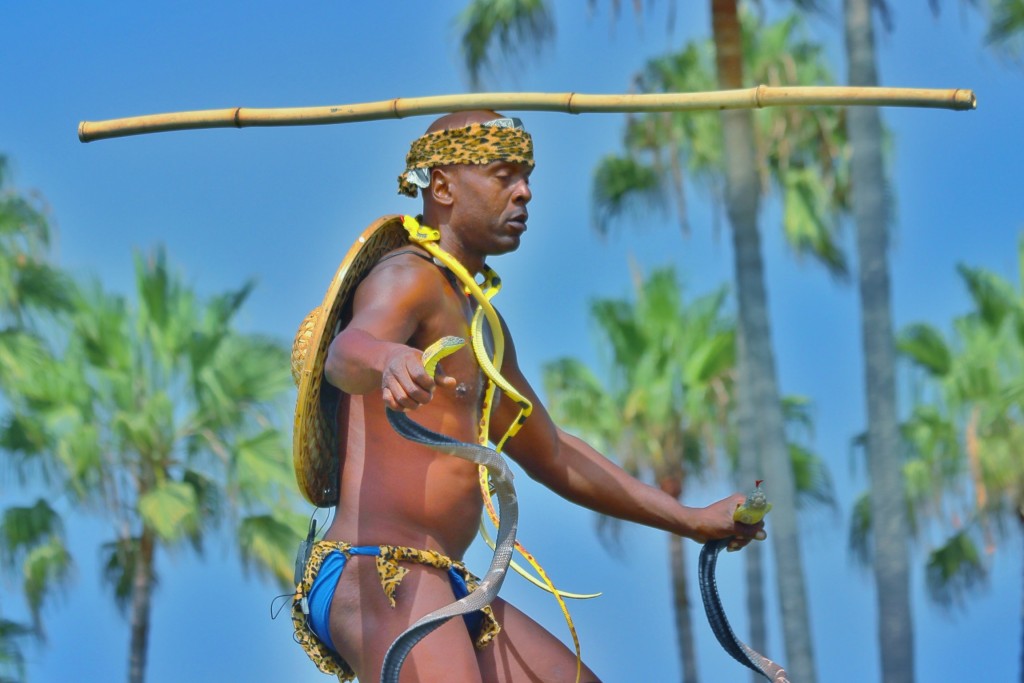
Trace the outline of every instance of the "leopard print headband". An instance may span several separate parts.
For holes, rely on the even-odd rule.
[[[414,141],[406,158],[406,170],[398,179],[400,194],[415,198],[419,188],[424,189],[429,186],[429,170],[442,165],[485,164],[500,160],[534,166],[532,139],[518,119],[500,118],[492,121],[428,133]]]

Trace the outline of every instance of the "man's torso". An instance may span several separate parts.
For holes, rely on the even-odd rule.
[[[459,560],[474,538],[482,508],[477,466],[464,460],[429,449],[400,437],[387,421],[380,391],[357,396],[343,395],[338,414],[339,443],[342,460],[338,513],[327,537],[360,545],[390,544],[437,550]],[[408,415],[429,429],[463,441],[477,442],[480,408],[485,382],[469,344],[442,361],[442,370],[457,381],[456,387],[436,386],[431,402]],[[410,340],[396,340],[422,350],[443,336],[454,335],[471,341],[470,324],[473,309],[471,301],[441,268],[412,254],[399,254],[377,268],[416,268],[417,281],[432,292],[430,312],[417,326]]]

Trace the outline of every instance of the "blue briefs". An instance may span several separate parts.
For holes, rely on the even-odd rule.
[[[337,584],[348,558],[352,555],[375,557],[376,567],[384,594],[391,605],[395,605],[396,592],[408,569],[402,565],[410,563],[430,566],[447,571],[455,598],[461,599],[477,588],[479,581],[461,562],[455,561],[436,551],[386,545],[374,546],[354,546],[340,541],[321,541],[313,544],[293,599],[292,616],[295,639],[322,673],[335,674],[342,683],[356,680],[353,668],[336,652],[329,630],[330,610]],[[480,610],[463,617],[475,647],[480,650],[493,640],[501,630],[489,605]]]
[[[347,560],[346,553],[336,550],[326,555],[307,596],[309,612],[309,627],[324,644],[336,651],[329,630],[329,613],[334,594]],[[463,576],[453,567],[448,567],[447,572],[455,599],[461,599],[470,593]],[[479,632],[483,616],[479,611],[462,616],[470,633],[473,637]],[[348,555],[377,556],[381,554],[380,546],[359,546],[348,548]]]

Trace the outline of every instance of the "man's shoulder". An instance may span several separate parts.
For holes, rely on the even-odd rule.
[[[372,276],[390,279],[394,278],[403,279],[410,278],[414,279],[429,278],[437,275],[439,268],[430,255],[417,247],[410,245],[401,247],[391,250],[380,257],[368,273],[368,277]]]
[[[445,278],[442,270],[426,252],[411,245],[398,248],[384,254],[370,270],[359,287],[377,289],[397,297],[402,294],[416,298],[433,298],[438,293],[439,285],[443,283]]]

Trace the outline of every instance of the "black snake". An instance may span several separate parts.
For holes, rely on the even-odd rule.
[[[713,632],[725,651],[742,664],[760,674],[773,683],[790,683],[786,672],[781,666],[757,652],[737,638],[727,619],[718,592],[715,572],[718,555],[733,539],[727,538],[710,541],[704,545],[699,556],[699,586],[706,614]],[[745,503],[736,510],[734,519],[750,524],[759,522],[771,507],[759,487],[759,481]]]

